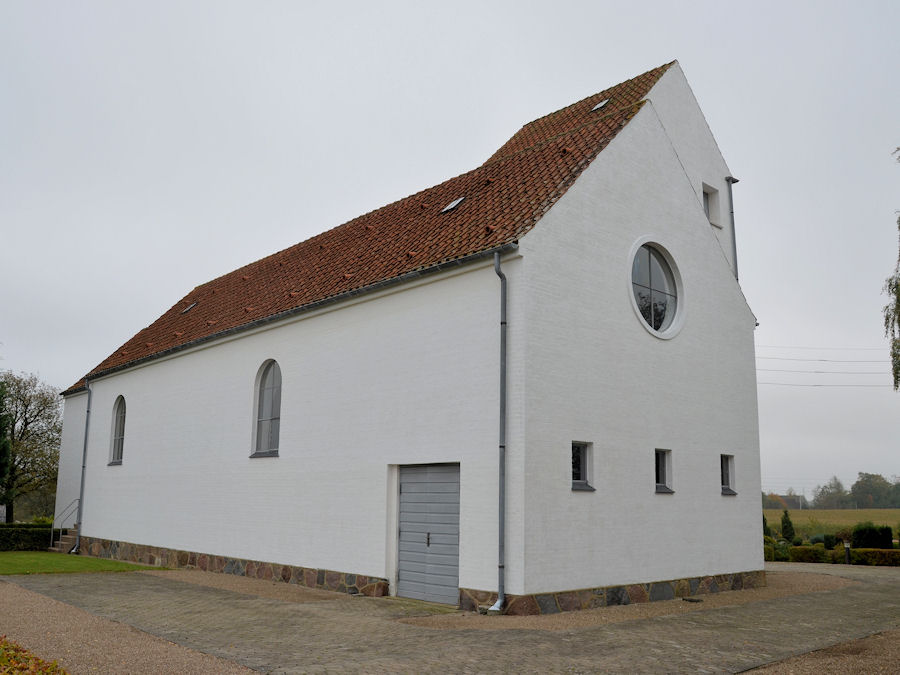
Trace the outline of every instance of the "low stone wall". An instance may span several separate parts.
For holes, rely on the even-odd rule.
[[[671,599],[734,590],[762,587],[766,586],[765,571],[754,571],[618,586],[602,587],[528,595],[508,595],[504,613],[515,615],[551,614],[560,612]],[[496,592],[460,588],[460,608],[476,612],[479,606],[493,605],[498,597]]]
[[[387,579],[323,569],[309,568],[213,555],[82,536],[81,541],[81,552],[91,556],[172,568],[196,568],[201,570],[271,580],[276,580],[319,589],[378,597],[387,595],[389,586]]]

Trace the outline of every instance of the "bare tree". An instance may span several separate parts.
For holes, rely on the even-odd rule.
[[[0,413],[6,417],[10,450],[10,458],[7,475],[0,483],[0,501],[6,505],[6,522],[14,522],[14,503],[17,498],[43,488],[47,488],[55,484],[57,476],[61,430],[61,412],[58,390],[42,382],[33,374],[15,374],[11,371],[2,371],[0,375],[0,380],[6,389]]]
[[[883,290],[888,296],[888,302],[883,309],[885,335],[890,341],[890,355],[894,390],[897,391],[900,386],[900,252],[898,252],[898,261],[893,274],[886,279]],[[893,151],[900,162],[900,147]],[[900,233],[900,217],[898,217],[897,224]]]

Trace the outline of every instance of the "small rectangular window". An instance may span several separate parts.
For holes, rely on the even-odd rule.
[[[721,229],[721,223],[719,205],[719,199],[718,190],[703,183],[702,190],[703,206],[705,214],[710,224]]]
[[[721,490],[723,495],[735,495],[737,494],[734,488],[734,455],[721,454],[720,458]]]
[[[671,462],[671,450],[655,449],[655,473],[656,493],[670,494],[674,492],[671,486],[671,475],[672,471]]]
[[[577,490],[594,491],[594,489],[590,484],[590,474],[592,461],[591,444],[583,442],[573,442],[571,454],[572,462],[572,490]]]

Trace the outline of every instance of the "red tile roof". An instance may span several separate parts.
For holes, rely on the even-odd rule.
[[[138,333],[87,374],[90,378],[239,330],[407,275],[512,244],[529,231],[562,195],[588,165],[638,111],[646,94],[672,64],[667,64],[527,124],[480,167],[364,215],[293,246],[195,288],[158,319]],[[63,393],[73,392],[84,387],[84,379]],[[454,209],[442,212],[450,203],[464,197]],[[610,101],[597,111],[591,109],[606,98]]]

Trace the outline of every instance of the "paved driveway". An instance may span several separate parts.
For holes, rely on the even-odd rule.
[[[862,582],[841,589],[702,611],[560,631],[528,630],[436,630],[400,622],[396,619],[410,612],[410,605],[389,600],[341,596],[334,599],[291,602],[210,587],[142,573],[97,574],[6,577],[8,581],[105,618],[131,625],[152,635],[265,672],[536,672],[737,672],[783,658],[900,626],[900,568],[881,568],[777,564],[769,569],[837,574]]]

